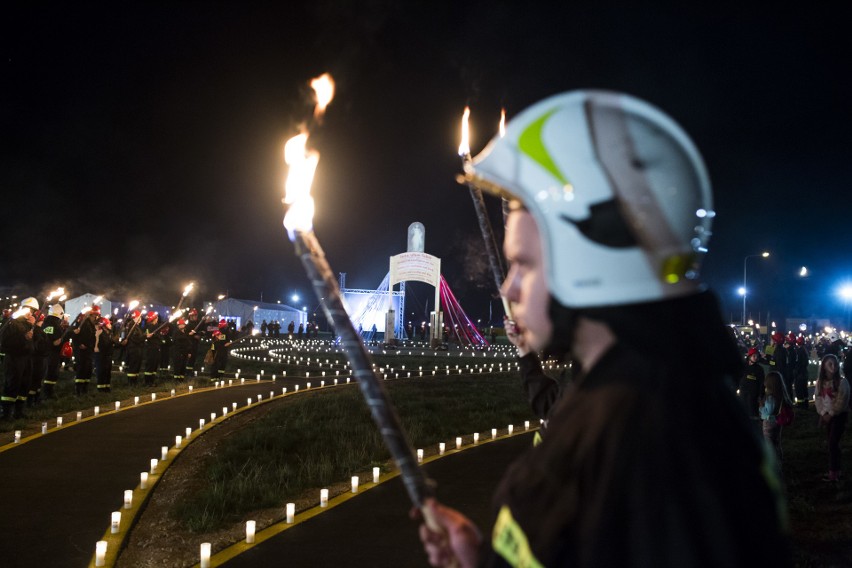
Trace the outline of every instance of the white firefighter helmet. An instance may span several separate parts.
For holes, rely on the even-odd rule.
[[[534,217],[541,232],[550,293],[562,305],[575,308],[630,304],[698,293],[698,269],[709,238],[713,209],[710,183],[700,154],[683,130],[668,116],[647,103],[625,94],[601,91],[575,91],[550,97],[528,108],[508,123],[505,136],[496,138],[466,167],[466,179],[482,189],[521,201]]]
[[[36,298],[32,297],[28,297],[21,302],[21,308],[29,308],[33,311],[37,311],[39,308],[39,304]]]
[[[64,311],[61,305],[61,304],[56,303],[58,304],[54,304],[50,307],[49,314],[49,315],[57,317],[62,317]]]

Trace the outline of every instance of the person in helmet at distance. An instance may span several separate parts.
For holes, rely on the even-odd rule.
[[[73,332],[75,336],[73,341],[76,366],[75,385],[75,393],[79,395],[87,393],[94,368],[94,348],[96,336],[95,322],[100,318],[100,306],[95,305],[83,313],[80,324]]]
[[[160,325],[159,314],[155,311],[151,311],[146,314],[144,332],[145,337],[144,360],[144,382],[145,386],[154,386],[160,364],[161,358],[162,336],[156,331]]]
[[[741,358],[720,317],[717,300],[698,281],[699,259],[706,250],[713,213],[709,181],[697,150],[679,126],[657,109],[630,96],[596,91],[580,91],[551,97],[531,107],[510,122],[504,138],[496,138],[466,168],[466,181],[512,200],[503,245],[510,269],[502,290],[527,345],[535,351],[572,358],[576,373],[572,387],[555,401],[543,442],[528,449],[506,472],[494,496],[495,515],[485,543],[478,528],[460,512],[428,498],[422,512],[438,532],[421,525],[419,533],[431,565],[540,566],[725,566],[755,564],[790,565],[789,550],[783,527],[783,506],[770,456],[731,388],[742,369]]]
[[[140,326],[142,325],[142,313],[138,310],[132,310],[125,319],[125,331],[121,342],[125,347],[125,353],[127,368],[126,372],[129,385],[133,386],[137,385],[139,376],[142,366],[145,336]]]
[[[3,331],[0,343],[0,350],[5,354],[4,369],[4,380],[2,393],[0,400],[3,418],[10,421],[16,419],[25,419],[24,406],[27,399],[27,387],[31,373],[32,366],[33,342],[33,327],[35,323],[35,314],[39,308],[38,300],[31,297],[23,300],[19,310],[10,314]]]
[[[64,337],[65,328],[63,319],[64,311],[61,305],[57,303],[50,307],[49,313],[44,322],[43,329],[48,341],[48,351],[46,373],[43,383],[43,393],[45,399],[53,399],[55,396],[55,387],[58,380],[61,361],[61,350]]]

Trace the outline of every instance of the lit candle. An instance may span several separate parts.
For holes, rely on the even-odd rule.
[[[380,472],[380,468],[378,467],[373,467],[372,474],[373,472],[373,483],[377,483],[379,482]]]
[[[203,419],[199,419],[199,429],[203,429],[203,428],[205,425],[205,419],[201,418]]]
[[[237,404],[238,403],[234,402],[232,404],[232,409],[235,410],[237,409]]]
[[[456,447],[457,449],[461,447],[462,445],[462,438],[460,437],[456,437]]]
[[[252,520],[248,520],[246,523],[246,543],[250,544],[255,542],[256,521]]]
[[[529,420],[527,420],[524,422],[524,426],[525,430],[529,430],[530,423]]]
[[[95,406],[94,409],[94,416],[98,416],[100,411],[100,410],[99,406]]]
[[[247,406],[250,406],[252,404],[252,400],[251,398],[247,398]]]
[[[168,447],[166,446],[162,446],[161,449],[161,461],[166,461],[167,459],[168,451]]]
[[[61,427],[63,424],[63,417],[60,416],[56,418],[56,425],[57,427]]]
[[[211,543],[207,542],[200,544],[200,568],[210,568],[211,552]]]
[[[98,541],[96,544],[96,553],[95,566],[105,566],[105,557],[107,549],[107,541]]]
[[[187,440],[191,437],[192,430],[191,427],[186,427],[185,432],[185,436]]]
[[[115,511],[111,513],[111,534],[118,534],[121,520],[121,511]]]
[[[291,525],[294,521],[295,511],[295,503],[286,503],[286,522]]]
[[[215,414],[217,413],[211,413],[210,417],[211,423],[215,421],[217,415]]]
[[[282,395],[285,395],[287,393],[287,389],[288,388],[284,387],[282,389]]]
[[[151,393],[151,401],[155,401],[156,399],[156,393]],[[190,392],[192,389],[192,387],[190,387]]]
[[[194,386],[190,385],[188,387],[188,392],[191,393],[193,392],[193,387]]]
[[[125,490],[124,493],[124,508],[126,509],[130,509],[132,505],[133,490]]]
[[[508,435],[512,435],[513,431],[513,426],[514,425],[510,424],[508,426]]]
[[[493,427],[491,431],[492,439],[495,439],[497,435],[497,429]]]
[[[148,477],[149,476],[148,472],[140,472],[140,488],[143,489],[147,489]]]
[[[359,484],[359,477],[357,476],[352,476],[351,479],[351,492],[353,493],[357,493]]]
[[[171,389],[170,394],[171,397],[174,397],[176,393],[176,391],[175,389]]]
[[[21,439],[21,430],[16,430],[14,433],[14,443],[19,443]]]
[[[46,434],[47,432],[47,422],[43,422],[42,424],[41,431],[42,434]]]
[[[479,433],[477,432],[476,431],[473,435],[473,441],[474,443],[478,443],[479,439]]]
[[[76,417],[77,421],[80,421],[82,418],[82,411],[77,411]]]
[[[444,442],[440,442],[439,445],[439,454],[442,455],[445,453],[446,444]]]
[[[152,458],[150,461],[150,472],[151,474],[155,473],[158,464],[158,460],[156,458]]]
[[[134,399],[134,405],[138,405],[140,401],[140,397],[139,396],[135,396]]]
[[[262,395],[260,394],[258,394],[257,397],[258,402],[260,402],[262,399]]]
[[[328,489],[324,488],[320,490],[320,506],[322,507],[326,507],[328,503]]]
[[[422,449],[417,449],[417,458],[418,462],[422,462],[424,454],[424,450]]]

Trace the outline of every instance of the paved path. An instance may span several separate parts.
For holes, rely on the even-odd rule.
[[[229,568],[268,566],[403,568],[428,566],[417,535],[417,524],[407,518],[410,503],[400,478],[396,477],[302,523],[298,524],[237,556],[223,565]],[[439,500],[462,511],[475,521],[486,534],[491,515],[490,498],[503,472],[511,461],[532,444],[532,434],[528,433],[485,444],[430,462],[424,466],[430,477],[437,482]]]
[[[265,401],[273,388],[279,395],[282,387],[290,384],[279,379],[277,383],[248,381],[244,385],[207,390],[105,414],[100,417],[54,431],[0,453],[0,567],[87,567],[94,554],[95,545],[109,526],[111,511],[122,509],[124,490],[138,487],[140,472],[149,470],[151,458],[159,458],[161,446],[174,447],[176,435],[184,435],[187,426],[197,431],[201,417],[209,423],[211,411],[221,416],[223,406],[231,407],[233,401],[243,408],[250,396],[254,401],[259,393]]]

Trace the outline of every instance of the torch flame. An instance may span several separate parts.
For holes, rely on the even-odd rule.
[[[183,292],[183,296],[185,297],[190,293],[194,286],[194,282],[190,282],[185,288]]]
[[[314,91],[317,102],[314,112],[314,116],[318,118],[324,113],[326,108],[333,98],[335,89],[335,84],[330,74],[325,73],[320,76],[311,80],[310,85]]]
[[[207,306],[209,307],[205,310],[205,314],[208,314],[212,312],[213,310],[213,306],[211,305],[212,306]]]
[[[92,309],[92,307],[90,306],[85,306],[81,311],[82,314],[88,314]]]
[[[99,295],[94,299],[93,304],[100,304],[103,300],[103,296]]]
[[[128,306],[128,311],[132,311],[134,309],[138,306],[140,302],[138,300],[134,300],[130,302]]]
[[[287,180],[285,184],[286,194],[284,202],[289,206],[285,215],[284,224],[287,229],[291,240],[295,239],[295,232],[307,232],[311,230],[314,211],[314,201],[310,194],[311,186],[319,159],[319,153],[307,148],[308,133],[304,131],[285,142],[284,152],[285,161],[288,166]],[[314,113],[315,117],[320,117],[334,96],[334,83],[330,74],[326,73],[310,81],[311,86],[314,90],[317,102]]]
[[[506,113],[505,108],[501,108],[501,116],[499,124],[499,134],[500,138],[504,137],[506,133],[505,121],[506,119]]]
[[[169,318],[169,322],[172,322],[179,318],[182,315],[183,311],[182,309],[178,309],[177,311],[172,314]]]
[[[470,111],[469,106],[466,106],[463,114],[461,126],[461,142],[459,146],[458,153],[460,156],[465,157],[470,155],[469,136],[469,119]]]
[[[58,299],[59,302],[65,301],[67,297],[65,294],[62,294]]]
[[[55,290],[50,292],[46,300],[49,302],[50,301],[55,297],[57,297],[64,294],[64,292],[65,292],[63,287],[60,287]]]
[[[291,241],[296,231],[307,232],[312,229],[312,221],[314,213],[314,201],[310,194],[311,185],[319,158],[319,153],[306,149],[307,133],[302,133],[287,141],[284,151],[285,161],[289,168],[285,187],[286,191],[285,204],[289,205],[284,220],[284,224],[290,234]]]
[[[23,307],[11,314],[11,319],[16,319],[24,315],[31,313],[31,309],[27,307]]]

